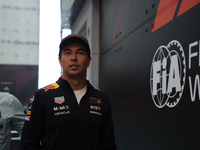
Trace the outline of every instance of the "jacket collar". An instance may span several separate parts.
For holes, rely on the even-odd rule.
[[[71,86],[67,80],[65,80],[62,76],[55,82],[58,84],[68,90],[74,91],[73,90],[71,87]],[[91,88],[92,86],[87,79],[87,89]]]

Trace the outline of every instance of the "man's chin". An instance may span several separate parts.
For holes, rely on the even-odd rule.
[[[70,72],[68,75],[72,77],[76,77],[80,75],[80,73],[76,71],[72,71],[74,72]]]

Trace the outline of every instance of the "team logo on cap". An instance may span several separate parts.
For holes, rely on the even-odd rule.
[[[154,55],[151,68],[150,79],[150,85],[152,98],[154,103],[158,108],[162,108],[166,105],[171,108],[176,106],[180,100],[184,89],[186,74],[186,64],[185,57],[183,49],[181,45],[178,41],[174,40],[173,40],[166,46],[163,45],[158,48]]]

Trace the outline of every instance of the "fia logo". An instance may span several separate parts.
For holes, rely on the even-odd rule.
[[[166,46],[163,45],[158,48],[154,55],[154,57],[152,63],[150,77],[150,85],[152,98],[154,103],[158,108],[162,108],[166,105],[171,108],[176,106],[180,100],[184,89],[186,74],[186,64],[185,57],[183,49],[181,45],[178,41],[174,40],[173,40]]]

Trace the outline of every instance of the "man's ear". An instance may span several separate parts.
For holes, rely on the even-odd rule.
[[[87,67],[89,67],[90,66],[91,58],[92,60],[91,55],[88,59],[88,62]]]
[[[59,56],[58,58],[59,62],[61,67],[62,67],[62,60]]]

